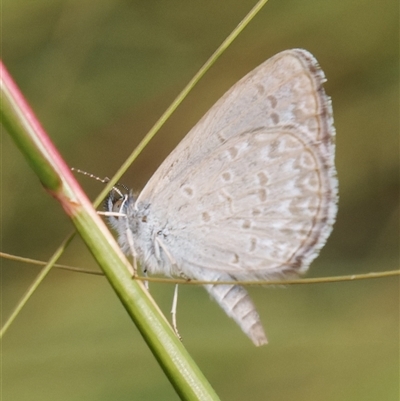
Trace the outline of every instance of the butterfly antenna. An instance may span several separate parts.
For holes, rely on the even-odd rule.
[[[110,180],[111,179],[107,177],[101,178],[91,173],[82,170],[77,168],[72,167],[71,170],[80,174],[87,176],[96,180],[104,184],[107,184]],[[123,184],[119,183],[117,183],[112,189],[116,192],[122,197],[125,197],[122,193],[118,188],[118,187],[122,187],[126,192],[129,192],[129,188]]]
[[[96,180],[104,184],[108,183],[111,180],[107,177],[103,178],[103,179],[95,175],[85,171],[72,167],[71,170],[83,175],[87,176]]]

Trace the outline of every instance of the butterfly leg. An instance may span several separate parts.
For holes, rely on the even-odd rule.
[[[149,282],[147,281],[145,281],[143,282],[146,289],[149,290]],[[143,274],[147,279],[148,274],[147,276],[147,270],[145,270],[144,269]]]
[[[134,243],[131,231],[130,230],[128,226],[126,230],[126,235],[131,255],[133,259],[133,265],[130,265],[129,271],[134,278],[137,274],[137,261],[136,252],[134,248]],[[97,211],[97,214],[106,216],[111,217],[120,217],[125,218],[127,217],[125,213],[123,213],[111,211],[101,212],[103,211]],[[82,171],[78,170],[76,171],[80,172]],[[128,219],[127,221],[126,219],[127,223],[128,225]]]
[[[134,247],[134,242],[131,230],[129,229],[128,220],[126,220],[127,222],[126,236],[131,255],[133,259],[133,264],[131,267],[130,272],[132,276],[132,277],[136,277],[138,268],[137,267],[137,253]]]
[[[155,242],[156,246],[155,248],[156,256],[160,259],[161,255],[160,254],[160,247],[164,251],[170,263],[174,270],[178,271],[180,276],[185,278],[186,280],[190,280],[180,269],[176,261],[171,254],[166,246],[159,237],[155,237]],[[173,329],[178,338],[182,341],[182,338],[179,333],[177,327],[176,316],[178,296],[178,283],[175,287],[173,301],[171,310],[172,324]]]
[[[175,271],[177,271],[179,276],[184,279],[188,281],[191,279],[183,273],[176,261],[169,251],[167,247],[158,236],[155,239],[155,243],[163,250]],[[160,257],[159,249],[157,246],[156,249],[156,256],[157,254],[159,259]]]
[[[172,326],[175,333],[179,339],[180,340],[182,341],[182,338],[178,331],[177,326],[176,317],[177,311],[178,291],[178,285],[177,283],[175,287],[173,301],[171,310],[172,322]]]

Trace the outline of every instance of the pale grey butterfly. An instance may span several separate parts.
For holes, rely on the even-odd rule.
[[[316,257],[330,235],[337,211],[337,181],[334,163],[335,139],[331,103],[322,86],[325,77],[316,60],[309,52],[301,49],[292,49],[278,54],[266,61],[235,84],[208,112],[165,160],[151,178],[138,197],[123,194],[115,189],[111,192],[106,202],[111,224],[119,234],[119,242],[124,252],[133,256],[135,270],[137,260],[147,273],[210,281],[269,280],[289,278],[305,272]],[[246,290],[240,285],[207,284],[205,288],[215,300],[257,346],[268,343],[256,309]]]

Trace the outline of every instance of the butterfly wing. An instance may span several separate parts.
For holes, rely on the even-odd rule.
[[[175,180],[179,181],[179,176],[201,161],[228,139],[247,131],[251,128],[262,127],[280,127],[288,125],[295,125],[307,133],[311,140],[324,142],[326,155],[334,154],[334,131],[331,104],[322,87],[325,77],[316,60],[310,53],[302,49],[293,49],[282,52],[267,60],[240,80],[208,111],[164,161],[149,181],[139,196],[138,203],[142,200],[160,201],[159,194],[169,191],[169,183]]]
[[[334,162],[334,131],[330,101],[322,87],[324,76],[313,56],[304,50],[294,49],[276,55],[251,72],[236,84],[216,103],[167,158],[150,180],[136,202],[136,209],[148,208],[153,223],[162,237],[162,248],[158,247],[158,254],[166,253],[165,258],[148,249],[141,252],[160,261],[152,264],[154,271],[169,273],[178,271],[190,278],[212,280],[269,279],[288,276],[305,271],[330,234],[337,210],[337,183]],[[247,293],[241,286],[207,285],[207,290],[258,346],[266,340],[257,312]]]

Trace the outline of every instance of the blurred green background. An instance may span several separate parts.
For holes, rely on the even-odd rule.
[[[68,164],[104,176],[111,176],[191,77],[253,5],[255,1],[111,1],[2,0],[2,58]],[[268,4],[199,84],[123,178],[123,183],[139,191],[162,161],[205,112],[237,79],[277,52],[294,47],[306,48],[316,56],[327,77],[326,92],[332,97],[337,135],[337,166],[340,184],[339,216],[332,235],[308,274],[314,277],[398,269],[399,222],[399,7],[398,0],[370,1],[271,0]],[[182,286],[177,320],[187,348],[223,400],[399,400],[399,279],[390,278],[353,282],[273,288],[250,288],[271,343],[263,348],[256,348],[201,288]],[[179,399],[104,278],[53,270],[7,333],[2,344],[2,400],[38,400],[174,400]],[[72,227],[59,206],[44,190],[4,130],[1,135],[1,201],[2,251],[46,261]],[[2,320],[6,318],[40,269],[2,259]],[[63,256],[62,263],[96,269],[95,263],[78,238]],[[151,292],[168,317],[174,287],[160,284],[151,286]],[[97,182],[79,177],[92,199],[102,189]]]

